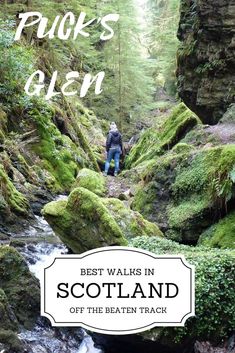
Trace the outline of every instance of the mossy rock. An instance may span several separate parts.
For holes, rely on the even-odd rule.
[[[1,108],[0,106],[0,142],[3,143],[3,141],[4,141],[7,130],[7,115]]]
[[[168,347],[181,349],[182,351],[186,350],[190,341],[193,344],[195,340],[202,341],[220,342],[231,334],[235,324],[235,318],[234,314],[235,310],[234,289],[235,265],[235,254],[234,250],[209,249],[204,247],[194,247],[178,244],[175,242],[161,238],[142,237],[133,239],[128,245],[150,251],[158,255],[169,254],[183,254],[189,263],[195,265],[196,281],[195,285],[196,293],[196,316],[187,320],[185,327],[177,328],[156,328],[141,334],[146,339],[150,339]]]
[[[152,236],[163,236],[157,225],[146,220],[137,212],[131,210],[121,201],[117,199],[104,199],[100,198],[89,190],[79,187],[72,192],[67,200],[59,201],[50,203],[45,206],[42,213],[54,230],[65,244],[75,253],[80,253],[95,248],[104,246],[123,245],[127,243],[127,238],[143,235]]]
[[[211,224],[211,204],[207,197],[203,197],[200,195],[193,195],[185,200],[177,204],[170,204],[167,208],[168,230],[166,233],[167,237],[174,240],[188,244],[193,244],[197,243],[199,236],[200,232]]]
[[[87,189],[91,191],[99,196],[104,196],[106,191],[106,183],[105,179],[100,173],[84,168],[78,173],[77,178],[73,186],[73,189],[78,187],[82,187]]]
[[[210,247],[215,248],[219,248],[223,249],[230,248],[235,249],[235,212],[233,211],[232,213],[228,214],[225,218],[221,219],[218,223],[212,226],[200,235],[199,244]]]
[[[180,103],[173,111],[168,118],[164,120],[164,121],[160,127],[151,128],[145,131],[140,138],[138,142],[132,149],[126,161],[126,165],[128,168],[136,166],[144,161],[149,160],[161,155],[166,151],[174,147],[192,128],[201,123],[200,119],[189,109],[185,105],[184,103]]]
[[[8,246],[0,246],[0,286],[5,293],[8,301],[19,323],[23,325],[25,328],[30,329],[35,323],[40,311],[40,295],[39,282],[30,272],[26,263],[22,256],[13,248]]]
[[[42,159],[42,167],[52,174],[56,180],[59,190],[54,189],[53,191],[58,191],[69,190],[73,182],[74,182],[77,171],[77,166],[74,153],[71,149],[68,149],[68,144],[64,145],[64,140],[60,132],[55,125],[52,120],[54,113],[53,109],[48,105],[44,106],[37,102],[30,111],[29,115],[39,137],[38,142],[34,143],[32,146],[33,151]]]
[[[142,215],[138,212],[132,211],[129,207],[125,206],[124,202],[114,198],[108,198],[103,200],[104,205],[105,205],[112,215],[124,234],[126,238],[132,238],[138,236],[163,236],[163,234],[155,223],[152,223],[144,219]]]
[[[218,220],[219,216],[226,211],[226,204],[233,201],[235,197],[235,145],[224,145],[220,146],[191,150],[186,149],[184,152],[178,153],[174,150],[162,156],[153,163],[151,167],[142,174],[143,180],[133,200],[132,207],[144,215],[148,220],[156,222],[160,227],[166,231],[166,236],[185,243],[196,243],[201,233]]]
[[[4,346],[4,350],[1,352],[12,353],[24,353],[25,351],[24,346],[20,339],[19,338],[16,333],[11,330],[6,330],[1,328],[0,331],[0,344],[1,342]]]
[[[6,296],[5,292],[0,288],[0,327],[3,329],[7,329],[16,331],[18,328],[18,322],[16,317],[10,305]]]
[[[158,224],[162,230],[166,230],[168,227],[168,219],[167,212],[172,196],[171,188],[175,180],[176,176],[177,166],[184,162],[188,158],[189,154],[188,152],[178,154],[170,152],[152,161],[148,168],[143,169],[141,174],[142,180],[139,184],[131,205],[133,209],[139,212],[147,219]]]
[[[81,187],[74,190],[69,196],[68,200],[64,200],[50,203],[45,206],[43,210],[43,215],[64,243],[75,253],[81,253],[88,250],[104,246],[121,245],[125,245],[126,241],[123,233],[114,218],[98,196],[86,189]]]
[[[226,123],[235,124],[235,104],[231,104],[227,111],[225,113],[220,121],[222,123]]]
[[[2,165],[0,163],[0,187],[1,191],[0,200],[0,212],[2,212],[9,215],[9,211],[13,213],[14,213],[22,215],[28,215],[29,210],[29,206],[28,202],[24,196],[17,190],[9,178],[4,169]]]
[[[194,148],[195,147],[186,143],[181,142],[177,144],[173,147],[172,152],[179,154],[180,153],[187,153],[193,150]]]

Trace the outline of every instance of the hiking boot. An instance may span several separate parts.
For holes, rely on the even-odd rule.
[[[107,177],[108,176],[107,172],[104,171],[103,174],[104,177]]]
[[[117,177],[118,176],[118,172],[114,172],[114,177]]]

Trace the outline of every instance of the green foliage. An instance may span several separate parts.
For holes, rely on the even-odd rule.
[[[199,244],[201,244],[205,246],[225,249],[226,248],[231,248],[235,249],[235,212],[233,211],[224,218],[201,234],[199,241]]]
[[[227,336],[232,330],[235,324],[235,318],[234,314],[235,308],[234,295],[235,255],[234,251],[211,250],[203,247],[192,247],[181,245],[165,239],[141,237],[132,240],[129,244],[131,246],[144,249],[156,253],[157,255],[168,254],[183,254],[189,263],[195,265],[196,275],[196,316],[187,320],[185,328],[180,328],[164,329],[163,336],[168,337],[173,337],[173,342],[180,343],[187,339],[208,340],[219,340]],[[154,337],[154,329],[150,334]]]
[[[0,21],[0,49],[1,53],[0,70],[0,99],[9,110],[12,106],[21,110],[28,105],[30,99],[24,92],[24,86],[28,78],[33,71],[35,59],[34,58],[34,51],[30,48],[25,46],[19,45],[14,42],[14,33],[13,29],[15,24],[13,21]]]
[[[133,123],[149,109],[151,108],[154,90],[152,76],[152,62],[143,56],[143,50],[140,43],[140,31],[136,7],[136,3],[132,0],[108,0],[100,3],[99,8],[101,12],[116,13],[120,14],[120,19],[115,28],[115,36],[109,41],[104,44],[99,56],[100,67],[105,68],[106,74],[104,85],[104,91],[101,96],[91,102],[99,116],[117,121],[121,130],[125,130],[130,128],[130,123]]]
[[[178,45],[177,33],[179,18],[179,8],[180,0],[149,0],[149,13],[151,20],[151,28],[148,35],[150,44],[149,49],[152,58],[155,59],[155,80],[158,86],[163,86],[169,94],[174,95],[176,94],[176,78],[175,74],[176,68],[176,53]]]
[[[174,194],[178,197],[191,193],[202,193],[207,194],[207,199],[221,208],[226,207],[227,202],[234,196],[233,177],[235,161],[235,145],[228,145],[203,150],[193,156],[188,166],[184,168],[180,168],[178,171],[178,175],[173,186]]]
[[[215,59],[211,61],[204,64],[199,65],[196,70],[197,75],[198,74],[202,74],[202,75],[215,71],[215,70],[218,71],[222,69],[225,69],[226,65],[226,61],[225,61],[221,59]]]

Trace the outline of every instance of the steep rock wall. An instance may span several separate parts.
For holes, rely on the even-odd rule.
[[[204,123],[214,124],[218,122],[230,105],[235,99],[235,0],[181,0],[180,19],[178,34],[181,44],[178,53],[178,68],[177,72],[179,95],[183,100],[193,111],[197,113]]]

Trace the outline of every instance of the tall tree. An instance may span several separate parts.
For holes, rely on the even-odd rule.
[[[119,13],[120,19],[115,28],[115,36],[101,47],[99,59],[99,64],[100,68],[106,71],[106,78],[104,84],[104,91],[102,95],[95,99],[93,98],[91,103],[97,110],[98,114],[111,120],[117,120],[121,128],[125,129],[126,124],[134,123],[135,118],[142,116],[151,105],[153,93],[153,83],[150,62],[143,55],[143,49],[140,43],[140,29],[136,12],[135,3],[131,0],[108,0],[99,4],[99,10],[103,13]]]
[[[179,8],[180,0],[149,0],[149,14],[151,21],[149,36],[149,49],[152,58],[156,59],[155,79],[157,84],[164,87],[168,93],[174,95],[176,92],[176,78],[175,74],[176,66],[176,53],[178,45],[177,33],[179,18]]]

